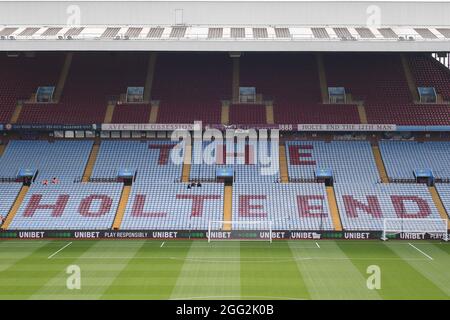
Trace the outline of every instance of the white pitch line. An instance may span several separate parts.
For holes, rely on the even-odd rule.
[[[50,259],[57,254],[67,247],[73,243],[71,242],[69,242],[69,243],[65,245],[65,246],[61,248],[57,251],[53,253],[53,254],[48,257],[48,259]]]
[[[162,243],[160,247],[162,248],[164,246],[165,242],[162,242]]]
[[[435,260],[433,258],[418,248],[412,244],[410,243],[408,243],[409,245],[421,253],[429,259],[431,260]]]
[[[315,242],[317,247],[320,249],[320,244],[319,246],[318,242]]]

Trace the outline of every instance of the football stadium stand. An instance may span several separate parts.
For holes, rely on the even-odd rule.
[[[49,181],[55,178],[62,183],[71,183],[75,181],[81,180],[93,144],[93,140],[75,141],[66,141],[58,140],[52,141],[36,140],[12,140],[8,145],[4,153],[0,159],[0,178],[13,181],[17,180],[17,175],[20,170],[30,170],[38,172],[33,182],[41,183],[46,180]]]
[[[44,185],[36,184],[32,185],[27,194],[19,210],[9,226],[10,230],[20,229],[29,230],[107,230],[111,228],[116,212],[123,184],[117,183],[90,183],[88,184],[82,183],[76,184]]]
[[[427,221],[427,219],[442,219],[426,186],[413,184],[361,184],[337,184],[334,186],[336,194],[338,206],[343,226],[345,230],[383,230],[383,223],[385,218],[404,218],[404,223],[408,225],[408,218],[419,219],[423,219],[423,222],[418,223],[427,224],[430,228],[434,227],[439,231],[439,225],[432,222]]]
[[[233,222],[252,221],[262,221],[267,220],[272,221],[272,230],[333,230],[333,224],[329,210],[327,196],[324,184],[303,183],[305,184],[290,183],[292,184],[237,184],[233,186]],[[245,224],[236,224],[234,228],[243,229],[251,229],[253,225]]]
[[[374,183],[381,182],[369,141],[333,141],[329,142],[319,141],[286,141],[286,150],[288,162],[289,181],[308,182],[314,181],[315,175],[317,169],[331,169],[334,181],[340,183],[346,182],[351,183],[370,182]]]
[[[450,177],[450,169],[447,167],[450,160],[449,150],[450,146],[450,142],[440,141],[428,141],[424,142],[408,141],[388,141],[382,140],[379,144],[385,166],[389,177],[391,181],[412,181],[415,179],[414,172],[416,170],[431,169],[435,179],[439,179],[449,181]]]
[[[224,202],[223,200],[224,188],[223,184],[211,184],[205,183],[200,186],[192,187],[188,188],[189,184],[163,184],[139,184],[133,187],[123,219],[120,229],[129,230],[142,230],[147,229],[152,230],[208,230],[208,225],[210,220],[223,220],[223,210]]]
[[[117,181],[119,170],[123,169],[132,170],[135,174],[136,181],[159,182],[173,183],[181,181],[182,171],[183,166],[182,162],[178,164],[173,162],[171,158],[172,152],[177,152],[182,160],[184,156],[184,146],[177,150],[175,142],[159,140],[141,141],[122,141],[104,140],[101,144],[95,165],[90,180],[95,182],[110,181]]]

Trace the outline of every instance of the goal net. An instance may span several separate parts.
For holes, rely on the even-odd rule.
[[[269,220],[259,221],[219,221],[215,220],[209,222],[207,237],[208,237],[208,242],[215,241],[229,240],[248,241],[267,241],[272,242],[272,228],[273,222]]]
[[[403,218],[405,219],[397,218],[386,218],[383,223],[383,227],[382,240],[385,240],[389,239],[389,235],[392,235],[400,233],[424,233],[436,235],[441,235],[444,241],[448,241],[448,219],[425,219]]]

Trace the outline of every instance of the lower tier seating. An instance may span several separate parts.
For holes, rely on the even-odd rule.
[[[375,183],[381,180],[379,175],[369,141],[333,141],[329,142],[319,141],[287,141],[286,145],[289,179],[292,181],[314,181],[316,169],[331,169],[333,174],[334,181],[344,183],[371,182]]]
[[[336,195],[337,202],[344,230],[383,230],[383,223],[385,218],[404,218],[406,224],[408,218],[421,219],[432,228],[432,222],[427,221],[427,219],[441,219],[439,213],[426,186],[417,184],[378,184],[374,185],[354,184],[350,185],[344,184],[338,184],[334,186]]]
[[[120,198],[123,185],[118,183],[112,184],[104,183],[92,184],[83,184],[79,184],[43,185],[35,184],[30,188],[19,210],[9,226],[9,229],[25,230],[103,230],[110,229],[114,220]]]
[[[8,214],[21,189],[22,185],[21,183],[0,183],[0,214],[4,219]]]
[[[328,201],[324,185],[320,184],[237,184],[233,186],[233,222],[263,221],[265,220],[272,221],[272,230],[333,230],[333,225],[328,205]],[[255,226],[248,224],[237,224],[232,227],[235,229],[250,229]]]
[[[37,170],[37,175],[36,182],[40,183],[46,180],[50,180],[55,177],[61,182],[71,182],[81,179],[86,166],[93,143],[93,141],[86,140],[82,141],[65,141],[59,140],[55,141],[33,140],[14,140],[9,142],[5,152],[0,159],[0,177],[13,180],[17,177],[17,174],[20,169],[28,169]]]
[[[143,230],[147,229],[160,230],[208,230],[208,225],[210,220],[223,220],[223,208],[224,204],[223,199],[224,189],[223,184],[203,184],[199,187],[188,188],[188,184],[143,184],[133,186],[122,223],[121,229],[128,230]]]
[[[447,180],[450,179],[450,168],[448,165],[450,162],[450,142],[439,142],[435,141],[431,142],[399,141],[382,141],[379,143],[382,156],[389,178],[394,181],[399,180],[414,180],[414,170],[423,169],[431,169],[435,178]]]

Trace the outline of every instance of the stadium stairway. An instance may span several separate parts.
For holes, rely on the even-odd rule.
[[[69,73],[71,64],[73,59],[73,53],[70,52],[66,54],[64,63],[55,89],[54,96],[54,100],[55,102],[59,102]]]
[[[343,230],[342,225],[340,218],[339,212],[335,195],[334,188],[330,186],[327,186],[326,189],[329,206],[329,208],[333,223],[335,231],[341,231]]]
[[[89,182],[89,180],[93,171],[94,166],[98,155],[100,146],[100,142],[96,139],[92,148],[84,173],[83,172],[82,182]]]
[[[287,183],[289,182],[288,167],[286,155],[286,150],[285,145],[280,145],[279,148],[279,165],[281,182],[283,183]]]
[[[322,54],[317,53],[316,56],[318,70],[320,85],[322,100],[323,103],[328,103],[329,100],[328,95],[328,88],[326,76],[325,65],[324,63]]]
[[[104,119],[103,123],[111,123],[112,121],[115,108],[115,103],[110,101],[108,103]]]
[[[1,229],[5,230],[8,229],[9,225],[10,225],[22,204],[23,201],[29,189],[29,186],[22,186],[22,187],[16,199],[1,228]]]
[[[358,103],[357,106],[357,110],[359,115],[360,123],[363,124],[368,124],[367,115],[363,103]]]
[[[448,228],[450,231],[450,222],[449,217],[447,213],[440,197],[435,187],[433,186],[432,186],[428,188],[431,195],[434,203],[442,219],[447,219],[448,221]]]
[[[232,195],[233,191],[232,186],[225,186],[224,191],[224,216],[223,218],[224,222],[231,222],[232,220]],[[229,224],[224,225],[224,230],[227,231],[231,231],[231,224],[227,223]]]
[[[266,117],[266,123],[269,124],[273,124],[275,123],[274,118],[274,107],[272,102],[270,102],[265,105]]]
[[[182,174],[182,182],[187,183],[189,182],[190,172],[191,168],[192,152],[192,146],[190,145],[186,145],[185,150],[183,165]]]
[[[401,54],[401,61],[404,71],[407,82],[411,95],[412,96],[414,101],[417,102],[420,100],[419,97],[416,86],[415,80],[412,73],[408,62],[407,59],[404,54]]]
[[[7,146],[7,145],[6,143],[2,143],[1,145],[0,143],[0,156],[2,156]]]
[[[377,146],[372,146],[372,150],[375,160],[378,171],[380,176],[383,183],[389,183],[389,179],[384,164],[379,147]]]
[[[158,114],[159,110],[159,104],[155,102],[152,102],[151,104],[151,108],[149,120],[149,123],[156,123],[157,121]]]
[[[17,102],[15,109],[11,117],[10,122],[12,124],[18,123],[17,122],[18,120],[22,111],[23,105],[23,103],[21,102]]]
[[[240,58],[238,57],[234,57],[232,58],[233,64],[232,83],[232,102],[236,104],[239,100],[239,96],[240,76]]]
[[[223,124],[225,125],[229,123],[230,108],[230,104],[229,101],[224,101],[222,102],[221,117],[221,124]]]
[[[145,81],[144,90],[144,95],[143,99],[147,102],[151,100],[151,95],[152,87],[154,76],[155,66],[156,62],[157,54],[153,52],[154,53],[150,53],[148,62],[147,73]]]
[[[131,186],[124,186],[122,190],[122,192],[118,207],[115,218],[113,222],[112,230],[117,230],[120,228],[126,209],[127,204],[129,199],[129,196],[131,192]]]

